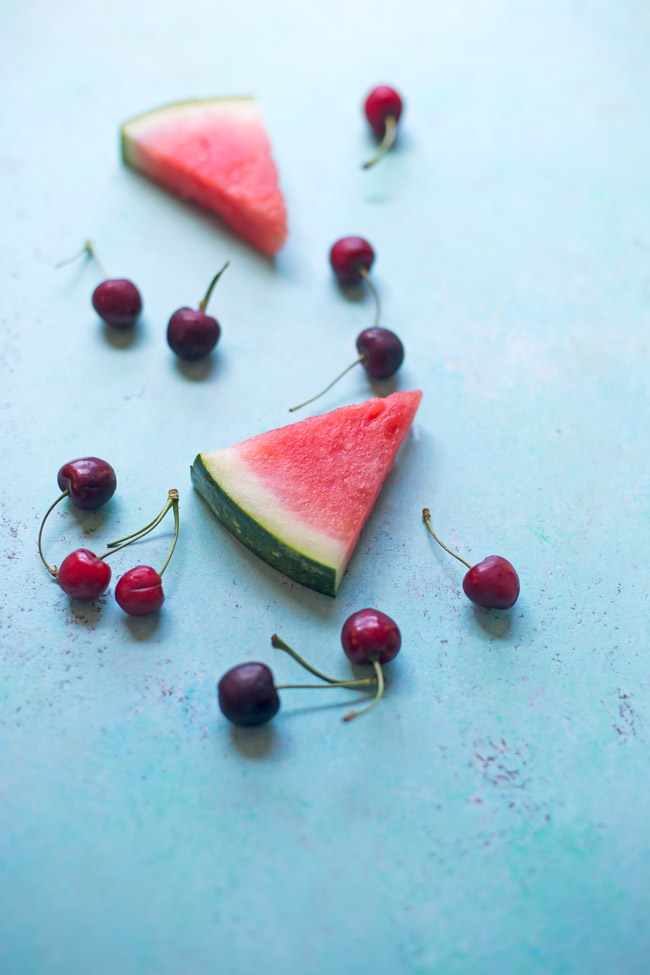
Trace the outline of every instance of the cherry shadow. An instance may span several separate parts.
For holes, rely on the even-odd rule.
[[[140,321],[131,327],[122,329],[112,326],[107,323],[103,323],[103,336],[108,345],[113,348],[122,350],[131,348],[137,344],[141,338],[141,323]]]
[[[264,759],[277,744],[275,731],[271,723],[260,726],[251,728],[232,726],[230,730],[230,736],[232,744],[240,754],[253,759]]]
[[[218,360],[213,354],[211,354],[201,359],[192,361],[188,360],[177,359],[176,364],[177,371],[186,379],[192,382],[203,382],[212,376],[217,374],[221,365]]]
[[[467,608],[467,614],[472,616],[475,623],[492,639],[501,640],[514,636],[519,627],[523,614],[514,609],[508,610],[501,610],[487,609],[470,604]]]
[[[141,642],[146,642],[154,635],[160,624],[161,614],[160,610],[143,617],[135,617],[124,614],[126,625],[134,641]]]
[[[102,615],[106,602],[106,598],[109,594],[108,593],[96,600],[89,601],[71,598],[68,599],[67,609],[75,624],[79,624],[91,627],[98,622]]]

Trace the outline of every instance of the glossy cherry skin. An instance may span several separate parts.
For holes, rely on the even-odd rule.
[[[109,565],[89,550],[84,548],[73,551],[63,561],[57,572],[57,581],[68,596],[82,600],[92,600],[103,594],[109,585],[111,577],[111,570]]]
[[[280,699],[274,684],[273,672],[264,663],[250,662],[235,666],[224,674],[217,686],[218,704],[224,716],[235,725],[249,727],[265,724],[276,715],[280,707]]]
[[[148,615],[160,609],[164,601],[164,595],[161,577],[157,571],[150,566],[140,565],[128,571],[119,579],[115,589],[115,597],[118,604],[127,614],[134,616],[143,616]]]
[[[463,589],[467,597],[475,604],[485,608],[498,609],[509,609],[516,603],[520,590],[520,582],[516,571],[509,561],[499,556],[489,556],[479,563],[473,566],[466,574],[463,580]]]
[[[187,307],[183,307],[175,312],[169,320],[167,331],[167,342],[176,355],[185,360],[194,360],[204,357],[214,349],[220,337],[220,326],[216,319],[201,312]]]
[[[398,122],[403,109],[402,99],[394,89],[388,86],[378,86],[372,90],[366,99],[364,106],[364,112],[375,136],[379,139],[383,138],[385,131],[385,119],[391,114]]]
[[[117,483],[115,471],[109,463],[97,457],[86,457],[70,461],[61,467],[56,478],[61,492],[67,490],[71,501],[74,506],[84,510],[95,510],[107,503],[115,492]]]
[[[331,265],[338,282],[342,285],[352,285],[360,283],[363,278],[359,270],[361,268],[369,271],[376,256],[372,247],[363,237],[350,236],[337,240],[331,248],[329,256]]]
[[[374,327],[364,330],[358,337],[356,343],[359,353],[365,356],[362,362],[363,367],[372,378],[379,379],[385,379],[394,375],[400,367],[404,358],[404,349],[402,343],[396,334],[389,330],[381,327]]]
[[[389,616],[375,609],[367,608],[356,612],[347,619],[342,628],[341,641],[345,653],[352,663],[361,665],[371,663],[371,657],[375,656],[379,663],[384,664],[395,658],[401,648],[401,636],[398,626]]]
[[[117,328],[129,328],[134,325],[142,309],[142,301],[139,291],[133,283],[126,279],[108,279],[97,286],[92,295],[92,303],[98,315],[108,324]]]

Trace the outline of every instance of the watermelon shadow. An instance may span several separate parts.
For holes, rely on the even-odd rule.
[[[276,743],[274,728],[270,723],[262,726],[248,728],[232,726],[230,732],[231,743],[242,754],[249,758],[262,759],[271,751]]]

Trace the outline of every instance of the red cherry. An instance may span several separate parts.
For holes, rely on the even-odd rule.
[[[216,345],[220,336],[220,326],[216,319],[188,307],[184,307],[174,312],[169,321],[167,331],[167,340],[170,347],[180,359],[193,360],[201,358],[210,353]]]
[[[280,708],[280,699],[275,686],[273,673],[264,663],[249,662],[232,667],[219,681],[217,691],[219,707],[226,718],[237,726],[252,727],[267,723],[275,716]]]
[[[95,510],[107,503],[115,492],[117,483],[115,471],[109,463],[97,457],[84,457],[68,462],[61,467],[57,475],[57,480],[60,490],[67,493],[73,505],[84,510]]]
[[[373,89],[366,98],[364,106],[364,112],[375,136],[380,139],[384,136],[386,128],[386,119],[391,115],[397,123],[402,115],[403,105],[400,95],[391,87],[382,85]]]
[[[57,577],[60,586],[70,597],[82,600],[92,600],[103,594],[109,585],[111,577],[111,570],[108,564],[100,559],[88,549],[83,548],[74,551],[65,558],[58,570]]]
[[[425,508],[421,514],[431,534],[441,547],[455,558],[467,566],[469,570],[463,580],[463,589],[467,597],[474,603],[484,608],[501,610],[510,609],[517,601],[520,591],[520,582],[516,571],[509,561],[499,556],[490,556],[473,566],[466,560],[450,549],[439,539],[432,526],[429,509]]]
[[[503,610],[511,608],[516,602],[520,591],[520,582],[516,571],[510,562],[501,556],[489,556],[471,568],[466,574],[463,580],[463,589],[467,597],[474,603],[482,607]]]
[[[339,283],[343,285],[350,285],[359,284],[364,278],[363,271],[368,272],[374,262],[375,254],[371,244],[362,237],[350,236],[337,240],[331,248],[329,257],[332,268]]]
[[[133,283],[126,279],[107,279],[96,287],[92,296],[92,304],[98,315],[108,324],[117,328],[129,328],[134,325],[142,309],[142,301],[139,291]]]
[[[170,347],[180,359],[193,360],[204,357],[212,351],[219,340],[221,329],[216,319],[207,315],[205,311],[216,283],[229,264],[227,261],[218,273],[214,276],[203,299],[200,303],[198,311],[187,307],[180,308],[170,318],[167,330],[167,340]]]
[[[372,663],[373,657],[382,665],[394,659],[401,647],[401,636],[397,624],[388,616],[379,610],[368,608],[356,612],[347,619],[342,628],[341,641],[346,656],[354,663],[359,665]]]
[[[161,575],[150,566],[140,565],[126,572],[119,580],[115,589],[115,598],[121,608],[129,615],[138,616],[148,615],[160,609],[164,601]]]
[[[373,327],[363,331],[358,337],[356,343],[358,351],[363,357],[361,363],[363,367],[372,378],[379,379],[389,378],[397,372],[404,360],[404,349],[402,343],[396,334],[389,330],[381,327]]]

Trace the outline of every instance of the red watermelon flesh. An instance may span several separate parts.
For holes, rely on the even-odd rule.
[[[286,210],[269,142],[257,104],[252,97],[183,102],[162,108],[130,120],[122,128],[122,149],[125,162],[171,192],[216,214],[237,234],[263,252],[272,255],[281,248],[287,237]]]
[[[423,394],[419,391],[408,391],[348,406],[255,436],[232,447],[198,455],[192,471],[195,484],[221,520],[241,541],[272,565],[306,585],[334,596],[363,528],[412,423]]]

